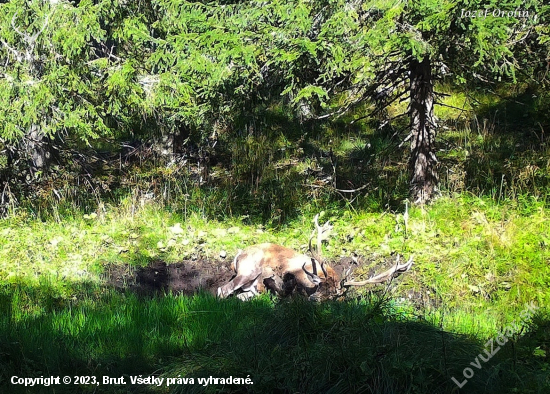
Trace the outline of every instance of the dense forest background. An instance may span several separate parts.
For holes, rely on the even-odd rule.
[[[429,0],[150,1],[102,0],[0,1],[0,338],[0,387],[27,392],[25,387],[11,384],[11,376],[82,375],[192,377],[251,376],[256,386],[104,386],[113,392],[268,391],[276,387],[283,392],[501,392],[544,393],[550,389],[549,260],[550,147],[546,133],[550,128],[550,6],[543,1]],[[315,304],[301,300],[281,301],[263,296],[248,303],[187,292],[187,285],[207,271],[211,286],[229,278],[228,261],[244,246],[268,240],[304,251],[313,216],[320,212],[335,225],[335,233],[323,250],[332,263],[350,255],[359,256],[358,276],[368,276],[394,259],[394,253],[415,254],[414,271],[395,286],[356,290],[346,301]],[[539,310],[508,338],[510,342],[464,386],[462,373],[493,338],[532,302]],[[94,391],[96,386],[54,387],[61,392]]]
[[[190,198],[202,191],[223,205],[209,215],[246,214],[266,220],[293,217],[309,197],[335,203],[347,201],[391,206],[410,195],[412,202],[423,203],[438,194],[441,179],[445,190],[488,194],[498,188],[501,198],[517,192],[511,187],[518,175],[498,158],[475,164],[476,157],[465,160],[467,168],[453,168],[452,159],[439,163],[438,158],[455,149],[454,138],[436,139],[437,132],[447,128],[492,129],[496,122],[517,119],[522,128],[512,131],[518,141],[532,140],[541,150],[544,132],[544,92],[548,85],[548,41],[547,10],[537,1],[522,4],[512,1],[498,2],[497,17],[462,17],[463,11],[490,8],[482,2],[278,2],[103,2],[11,1],[2,5],[2,67],[1,92],[2,194],[1,207],[4,213],[24,202],[41,212],[53,203],[95,210],[100,201],[120,199],[125,184],[133,178],[141,192],[159,197],[172,175],[171,188],[187,184]],[[134,179],[148,167],[161,168],[159,159],[167,163],[151,184]],[[504,156],[526,148],[503,136],[511,127],[493,133],[511,146]],[[405,160],[409,168],[390,171],[387,160]],[[452,112],[439,121],[433,111],[437,104]],[[493,99],[480,103],[480,94]]]

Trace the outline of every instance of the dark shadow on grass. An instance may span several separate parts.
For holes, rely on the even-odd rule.
[[[10,285],[0,286],[0,364],[0,391],[14,393],[70,393],[95,392],[118,393],[271,392],[294,393],[512,393],[544,393],[550,386],[543,368],[549,360],[533,357],[534,348],[548,346],[548,328],[548,317],[539,317],[533,332],[513,344],[509,343],[478,370],[471,366],[478,354],[483,354],[485,342],[446,332],[425,322],[407,320],[387,303],[367,299],[344,302],[311,303],[299,298],[274,302],[265,296],[246,303],[235,299],[220,300],[203,293],[190,297],[171,294],[139,297],[130,292],[123,293],[92,284],[73,286],[73,297],[65,304],[56,305],[40,288]],[[126,385],[67,385],[27,388],[10,384],[11,376],[28,377],[51,376],[94,376],[101,381],[105,375],[113,378],[124,377]],[[198,378],[250,378],[254,385],[199,385]],[[165,377],[163,387],[130,384],[130,377],[139,375]],[[463,381],[462,372],[468,366],[476,373],[460,391],[451,378]],[[166,386],[166,378],[194,378],[194,384]]]

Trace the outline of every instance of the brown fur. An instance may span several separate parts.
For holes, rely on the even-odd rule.
[[[287,295],[295,292],[310,296],[321,290],[319,296],[337,293],[340,287],[338,274],[329,266],[324,266],[328,277],[326,277],[319,262],[312,258],[280,245],[266,243],[250,246],[237,255],[232,265],[236,275],[230,282],[218,289],[218,296],[225,297],[240,289],[247,294],[244,299],[257,293],[266,291],[266,288],[280,295]],[[305,270],[318,276],[320,283],[316,285],[310,278]]]

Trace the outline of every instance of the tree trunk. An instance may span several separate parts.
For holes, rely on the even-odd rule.
[[[51,154],[51,144],[48,138],[43,135],[38,125],[32,124],[28,134],[27,151],[29,155],[29,165],[31,173],[33,177],[36,172],[44,170],[50,164]]]
[[[32,124],[22,140],[17,144],[8,148],[8,166],[14,175],[20,179],[24,179],[29,183],[33,183],[36,179],[36,174],[47,169],[53,158],[53,144],[49,137],[44,136],[39,126],[35,124]]]
[[[411,175],[410,189],[413,201],[417,204],[423,204],[432,198],[437,191],[438,177],[436,169],[437,161],[434,150],[436,131],[436,122],[433,112],[434,97],[430,58],[426,56],[421,62],[415,59],[410,62],[410,100],[411,138],[411,154],[409,164]]]
[[[191,131],[189,127],[183,125],[178,127],[178,129],[172,132],[163,134],[159,137],[153,138],[153,150],[159,154],[163,156],[173,157],[173,155],[185,153],[186,148],[186,144],[191,135]]]

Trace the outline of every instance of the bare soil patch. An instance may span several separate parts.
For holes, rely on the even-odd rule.
[[[103,277],[106,283],[119,291],[132,292],[142,296],[148,296],[161,295],[169,293],[175,294],[192,295],[202,291],[215,295],[218,287],[222,286],[233,278],[234,273],[230,268],[230,258],[224,261],[203,259],[185,260],[177,263],[169,264],[160,260],[153,261],[146,266],[138,267],[130,265],[110,264],[105,267]],[[372,267],[375,259],[359,257],[357,265],[351,258],[347,257],[331,264],[332,268],[341,276],[345,272],[352,271],[366,272],[362,268],[366,265],[371,266],[366,276],[371,276],[381,272],[395,263],[395,259],[391,257],[376,260],[376,264]],[[408,289],[404,298],[418,306],[434,304],[434,293],[427,291],[420,292]],[[385,287],[379,286],[369,288],[374,291],[383,291]]]
[[[163,261],[157,260],[144,267],[138,267],[127,265],[117,265],[111,264],[105,267],[103,276],[107,284],[118,290],[134,292],[143,296],[164,294],[170,292],[177,294],[192,295],[200,291],[216,294],[217,288],[226,283],[234,276],[229,267],[229,262],[221,262],[214,260],[203,260],[199,259],[192,261],[184,261],[172,264],[168,264]]]

